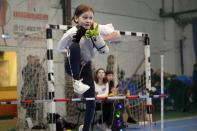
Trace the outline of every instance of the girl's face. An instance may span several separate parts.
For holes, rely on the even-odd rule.
[[[83,13],[78,17],[75,17],[75,21],[79,24],[78,25],[82,26],[86,29],[90,29],[91,25],[92,27],[93,21],[93,17],[94,15],[92,11],[87,11]]]
[[[103,79],[105,76],[105,71],[103,70],[99,70],[97,73],[97,78],[99,79]]]
[[[109,81],[113,80],[113,76],[114,78],[113,74],[110,74],[106,75],[108,81]]]

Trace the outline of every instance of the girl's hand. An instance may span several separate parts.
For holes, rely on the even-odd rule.
[[[82,36],[84,36],[86,32],[86,29],[84,27],[80,26],[79,25],[77,32],[75,33],[77,34],[73,36],[73,42],[79,43],[80,40]]]
[[[117,93],[118,92],[118,88],[113,87],[111,90],[112,92]]]
[[[99,34],[98,27],[98,23],[94,29],[91,29],[87,30],[85,36],[88,38],[90,38],[94,36],[98,36]]]

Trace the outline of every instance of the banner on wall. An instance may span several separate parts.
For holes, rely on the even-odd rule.
[[[0,40],[0,44],[12,45],[16,45],[21,39],[26,39],[28,42],[26,44],[33,42],[38,42],[44,39],[45,35],[45,27],[49,20],[50,8],[50,2],[46,2],[46,0],[0,0],[0,24],[1,28],[0,31],[1,35]]]

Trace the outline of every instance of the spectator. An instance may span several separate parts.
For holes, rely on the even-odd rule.
[[[109,96],[112,96],[117,95],[118,88],[116,88],[114,80],[114,75],[113,71],[106,71],[106,77],[109,84]]]
[[[99,97],[107,97],[109,93],[109,86],[108,82],[106,78],[105,70],[102,68],[100,68],[96,70],[95,77],[95,86],[96,96]],[[108,104],[110,103],[103,101],[105,102],[101,102],[101,106],[98,102],[96,105],[96,109],[100,108],[101,109],[100,105],[101,107],[102,105],[103,120],[101,124],[101,119],[98,124],[97,124],[99,128],[101,128],[103,130],[110,130],[111,120],[112,119],[110,119],[112,115],[110,114],[113,114],[109,112],[111,112],[111,107],[110,109],[111,104]]]

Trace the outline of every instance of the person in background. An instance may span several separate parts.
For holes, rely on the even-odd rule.
[[[102,68],[100,68],[96,70],[95,75],[95,86],[96,96],[99,97],[108,97],[109,91],[109,84],[106,77],[105,72],[106,71]],[[103,116],[103,118],[101,118],[103,123],[102,124],[100,119],[99,123],[96,125],[103,130],[108,131],[110,131],[110,121],[109,123],[110,114],[109,103],[105,101],[101,101],[101,103],[97,103],[97,109],[102,109]],[[102,105],[102,108],[101,107]]]
[[[35,56],[29,55],[25,58],[27,58],[27,64],[23,67],[22,72],[22,76],[23,84],[21,90],[21,100],[36,100],[37,94],[36,95],[37,91],[37,87],[35,77]],[[24,109],[26,109],[26,118],[31,118],[33,122],[33,124],[35,123],[36,119],[36,105],[35,103],[31,104],[21,103],[23,104],[21,104]]]
[[[27,57],[27,65],[23,67],[22,71],[23,85],[21,91],[21,100],[43,100],[48,99],[48,96],[47,79],[45,70],[40,62],[40,60],[39,56],[35,56],[29,55]],[[26,110],[26,118],[31,118],[33,125],[32,129],[47,129],[46,124],[44,116],[44,107],[43,103],[34,103],[32,104],[22,104],[22,105]]]
[[[117,95],[117,90],[118,90],[115,86],[114,78],[114,74],[113,71],[106,71],[106,77],[109,84],[109,96],[112,96]]]
[[[95,75],[94,81],[95,87],[96,96],[99,97],[107,97],[109,93],[109,85],[105,75],[105,70],[102,68],[100,68],[96,70]]]

